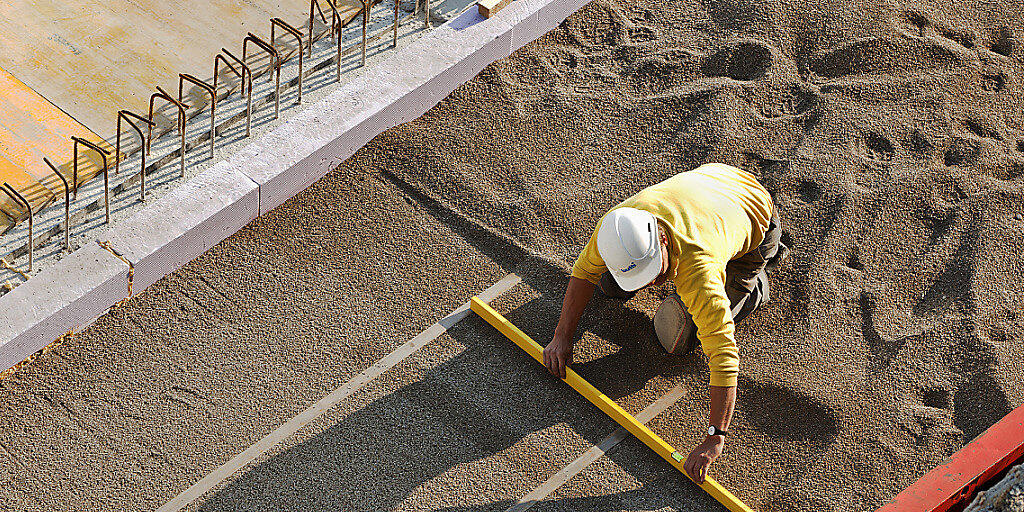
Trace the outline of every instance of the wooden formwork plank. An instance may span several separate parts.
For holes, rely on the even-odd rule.
[[[27,86],[4,69],[0,69],[0,181],[7,182],[26,197],[35,209],[43,206],[63,193],[63,184],[42,161],[43,157],[49,158],[70,182],[73,176],[73,147],[72,136],[78,136],[104,146],[108,146],[97,135]],[[79,153],[79,183],[83,183],[102,170],[101,158],[92,151],[86,150]],[[6,215],[0,217],[0,232],[6,229],[10,217],[20,220],[27,214],[24,208],[15,204],[5,194],[0,196],[0,207]]]
[[[270,19],[278,16],[298,27],[308,24],[309,0],[105,0],[8,0],[0,3],[0,58],[9,72],[68,112],[72,117],[107,138],[114,136],[117,110],[128,109],[141,113],[147,112],[150,94],[160,85],[169,91],[177,91],[178,73],[188,73],[203,79],[212,78],[213,59],[222,47],[240,51],[242,40],[249,31],[264,37],[269,33]],[[343,10],[350,17],[355,6],[345,0]]]

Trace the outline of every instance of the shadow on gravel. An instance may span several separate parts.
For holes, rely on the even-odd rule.
[[[351,510],[434,509],[468,502],[468,498],[486,495],[489,489],[515,489],[526,473],[554,474],[564,463],[547,462],[536,456],[550,449],[557,453],[567,433],[563,428],[535,437],[530,435],[562,424],[595,445],[617,426],[581,397],[551,377],[544,369],[477,317],[471,316],[448,331],[459,353],[450,357],[452,342],[442,337],[402,364],[380,377],[368,390],[387,385],[388,379],[412,381],[352,412],[317,435],[254,466],[197,508],[202,511],[245,510]],[[621,331],[602,330],[600,321],[583,327],[604,340],[628,340],[612,353],[575,365],[575,369],[615,400],[636,392],[651,378],[696,371],[698,358],[663,358],[653,363],[635,330],[630,338]],[[558,317],[558,302],[542,295],[513,310],[507,317],[540,340]],[[599,305],[590,317],[599,319],[609,306],[627,317],[626,325],[650,321],[642,313],[605,301],[595,301]],[[602,503],[617,503],[618,499],[586,498],[567,503],[574,508],[604,510]],[[504,509],[509,504],[497,501],[481,509]]]

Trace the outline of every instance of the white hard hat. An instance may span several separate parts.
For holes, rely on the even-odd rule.
[[[650,283],[662,272],[662,250],[658,232],[656,217],[649,212],[628,207],[623,207],[613,210],[605,215],[597,234],[597,248],[600,255],[605,262],[611,275],[623,290],[628,291],[638,290]]]

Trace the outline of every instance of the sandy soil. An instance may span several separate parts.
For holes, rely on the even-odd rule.
[[[794,257],[772,276],[773,302],[739,330],[742,376],[735,438],[717,469],[721,480],[763,510],[861,510],[875,507],[1024,400],[1020,312],[1024,266],[1024,119],[1020,102],[1024,28],[1020,2],[943,4],[922,2],[899,6],[878,2],[623,2],[598,0],[537,43],[489,69],[423,118],[379,137],[363,155],[367,166],[394,170],[397,178],[425,194],[442,198],[538,251],[570,263],[601,213],[643,186],[709,161],[729,162],[757,174],[776,198]],[[651,313],[656,300],[642,298],[629,308],[625,326],[605,341],[650,346],[649,334],[630,315]],[[689,417],[663,427],[669,438],[691,440]],[[554,305],[534,334],[548,336],[558,315]],[[618,314],[590,319],[589,329],[623,323]],[[654,354],[640,366],[662,364]]]
[[[711,160],[739,165],[757,174],[775,196],[794,255],[772,275],[772,301],[738,329],[742,380],[733,438],[713,471],[717,479],[758,510],[871,510],[1024,400],[1019,302],[1024,298],[1024,176],[1022,93],[1021,3],[893,6],[866,3],[669,2],[598,0],[541,39],[489,68],[419,120],[380,135],[338,170],[0,383],[0,509],[150,509],[159,505],[509,271],[521,273],[525,283],[495,306],[542,343],[554,327],[570,263],[604,210],[643,187]],[[613,430],[609,421],[538,368],[479,319],[469,319],[196,505],[200,510],[502,510]],[[683,450],[695,443],[706,420],[707,366],[700,356],[665,356],[648,324],[664,289],[642,294],[626,305],[595,299],[582,326],[577,370],[633,413],[679,383],[689,396],[651,422],[652,428]],[[540,510],[718,510],[717,504],[634,441],[627,441],[539,505]]]

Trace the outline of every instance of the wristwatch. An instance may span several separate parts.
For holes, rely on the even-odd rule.
[[[711,436],[716,435],[720,435],[724,437],[728,435],[728,431],[722,430],[714,426],[710,426],[707,430],[708,435]]]

